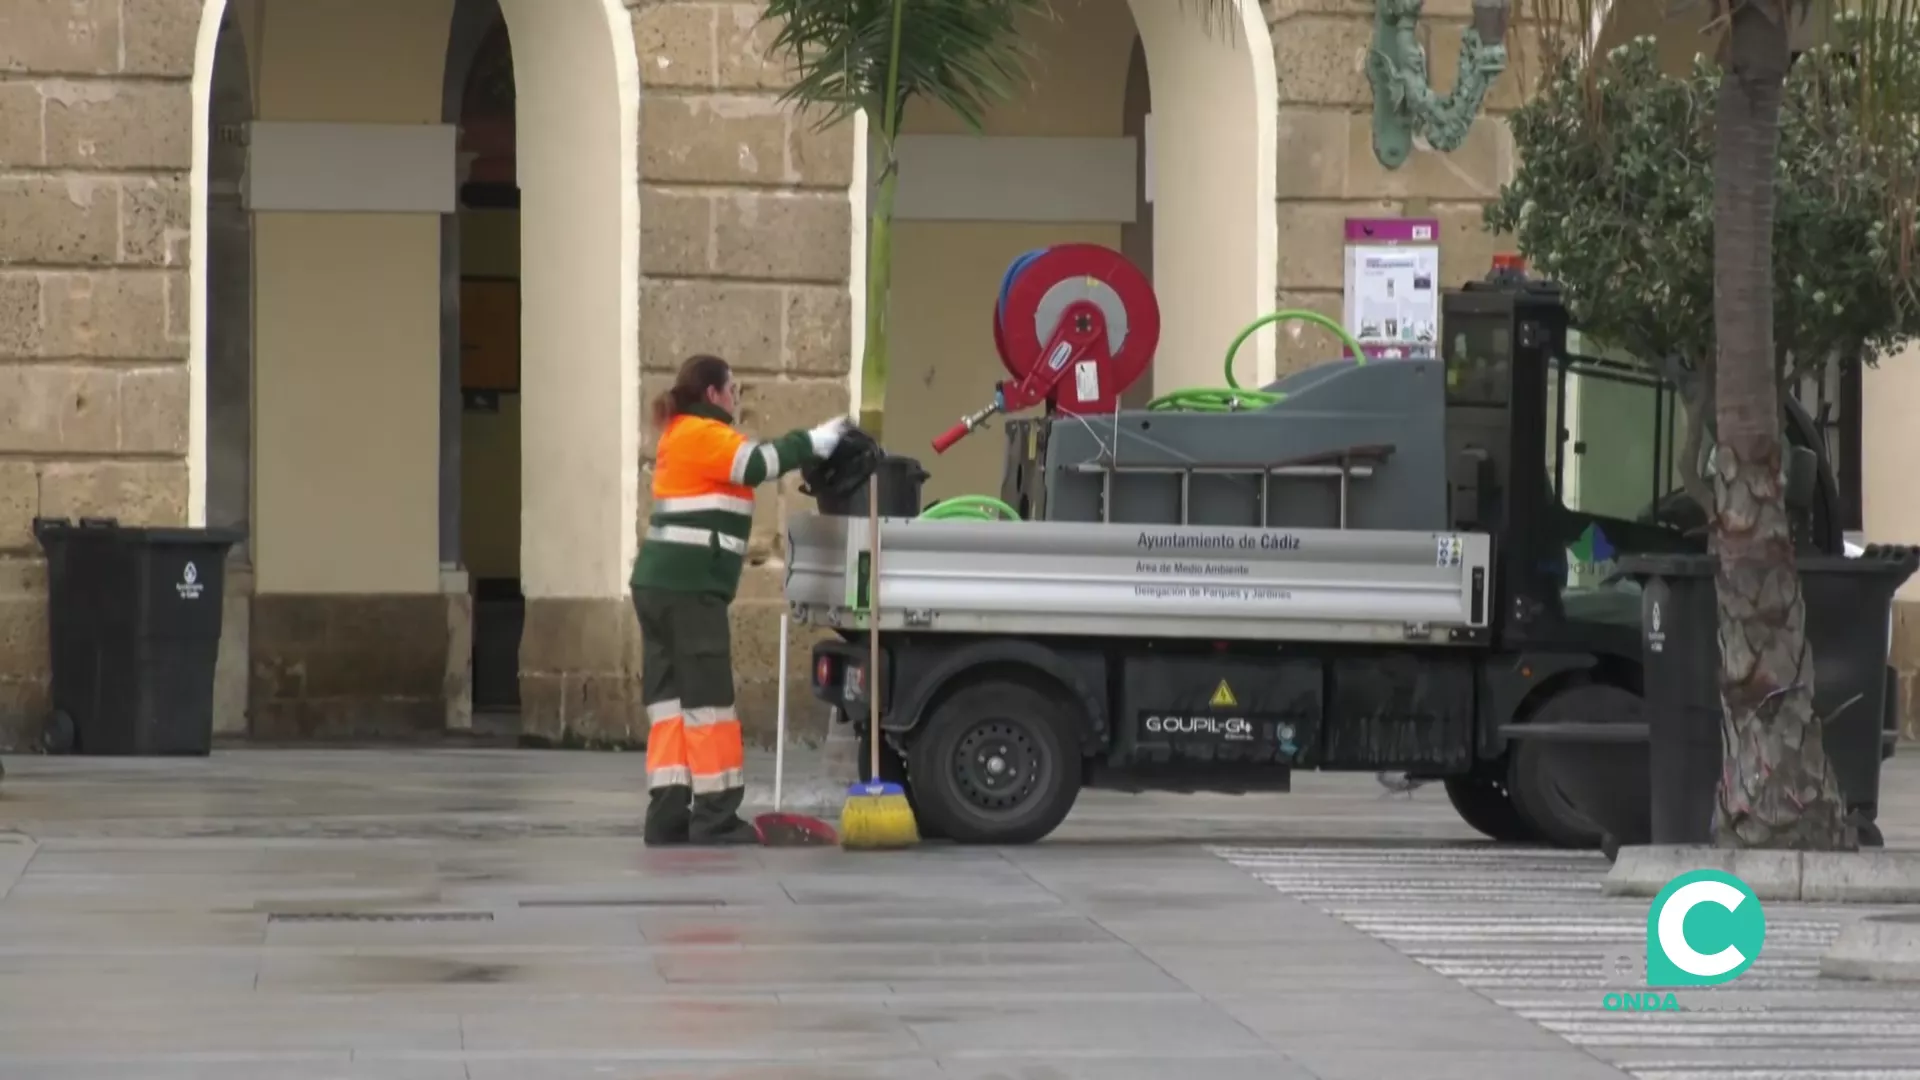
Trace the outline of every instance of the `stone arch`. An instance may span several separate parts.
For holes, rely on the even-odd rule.
[[[462,563],[463,459],[462,331],[461,324],[462,231],[457,213],[441,216],[441,347],[439,556],[443,569],[452,570]],[[504,19],[497,0],[456,0],[451,18],[442,87],[441,122],[458,126],[470,104],[471,90],[482,53],[496,46],[495,36],[506,37]],[[457,184],[465,175],[456,175]]]
[[[242,202],[247,157],[243,134],[254,113],[250,60],[244,35],[230,16],[219,23],[206,108],[211,139],[207,154],[206,305],[204,390],[193,395],[204,406],[207,443],[205,465],[205,520],[209,525],[246,528],[251,517],[252,251],[251,219]],[[237,552],[244,561],[247,543],[243,540]]]
[[[255,96],[247,199],[254,237],[253,530],[255,542],[252,652],[254,729],[261,731],[262,679],[299,731],[268,723],[267,734],[305,734],[310,722],[333,728],[327,697],[344,717],[370,710],[380,731],[458,723],[465,582],[443,566],[434,523],[446,518],[434,433],[460,405],[446,395],[447,348],[431,344],[446,309],[434,296],[432,221],[453,207],[454,169],[436,95],[443,76],[454,0],[427,0],[416,6],[353,2],[325,12],[290,4],[233,5],[235,20],[248,25]],[[638,68],[631,16],[622,0],[500,0],[515,51],[524,263],[521,329],[524,383],[522,578],[529,599],[585,601],[630,619],[624,585],[636,545],[639,469],[639,297]],[[204,0],[195,54],[190,185],[188,521],[200,525],[209,517],[209,266],[212,106],[228,0]],[[399,103],[337,71],[363,48],[379,53],[405,97]],[[351,651],[393,647],[383,636],[434,641],[404,663],[352,663]],[[592,659],[546,651],[542,671],[565,678]],[[360,20],[376,18],[405,37],[355,37]],[[356,253],[363,238],[400,245],[398,259]],[[310,161],[345,161],[337,176]]]
[[[557,378],[542,380],[541,415],[555,417],[575,404],[590,406],[555,429],[554,466],[576,474],[585,469],[609,506],[574,497],[563,512],[547,494],[527,514],[552,513],[591,532],[618,530],[625,538],[617,547],[576,556],[541,584],[577,596],[590,580],[601,593],[619,590],[636,545],[633,526],[638,504],[638,65],[630,15],[620,0],[501,0],[510,30],[522,45],[515,76],[524,87],[519,108],[538,119],[523,126],[522,157],[529,165],[526,232],[541,234],[536,244],[550,261],[540,266],[523,336],[550,365],[599,364],[598,377],[567,391]],[[192,81],[192,120],[190,312],[189,521],[203,524],[207,511],[207,266],[210,117],[217,54],[229,0],[204,0]],[[563,524],[533,540],[540,550],[584,540],[579,529]],[[601,451],[623,463],[615,476],[599,476]],[[590,427],[605,446],[571,445]],[[589,420],[610,410],[602,425]],[[617,215],[596,213],[617,206]]]

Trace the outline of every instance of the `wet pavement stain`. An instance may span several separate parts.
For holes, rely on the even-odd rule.
[[[430,957],[396,956],[353,956],[339,958],[341,981],[359,986],[491,985],[516,981],[524,977],[524,968],[518,965],[478,963]]]

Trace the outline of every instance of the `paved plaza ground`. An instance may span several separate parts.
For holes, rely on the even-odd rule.
[[[1626,1015],[1601,1010],[1600,956],[1644,933],[1645,903],[1601,899],[1599,856],[1492,848],[1458,822],[1436,786],[1390,796],[1369,776],[1299,777],[1293,795],[1242,797],[1089,794],[1054,839],[1022,850],[926,845],[910,853],[850,854],[834,850],[648,851],[637,841],[641,762],[627,755],[412,749],[218,752],[211,760],[9,759],[0,788],[0,1080],[589,1080],[922,1080],[1450,1080],[1879,1080],[1920,1079],[1920,993],[1820,981],[1812,965],[1851,910],[1770,906],[1768,952],[1734,988],[1688,997],[1684,1014]],[[1882,817],[1891,845],[1920,848],[1920,752],[1892,763]]]

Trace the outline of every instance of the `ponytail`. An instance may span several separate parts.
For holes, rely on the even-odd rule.
[[[730,367],[726,361],[716,356],[701,354],[688,358],[680,368],[673,385],[656,397],[651,406],[652,419],[656,431],[662,430],[672,418],[685,412],[706,399],[708,391],[724,388],[731,376]]]

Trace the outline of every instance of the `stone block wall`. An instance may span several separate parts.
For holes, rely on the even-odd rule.
[[[47,706],[46,579],[30,524],[35,516],[113,516],[133,524],[180,524],[186,517],[188,416],[188,259],[191,69],[200,0],[0,0],[0,752],[34,741]]]
[[[742,421],[749,430],[775,434],[847,408],[851,210],[845,194],[854,158],[850,125],[822,129],[777,99],[789,76],[765,55],[774,29],[760,22],[761,5],[730,0],[633,0],[642,73],[642,391],[650,401],[687,354],[709,350],[733,360],[745,386]],[[1279,79],[1279,284],[1276,304],[1340,315],[1344,217],[1421,213],[1441,220],[1445,287],[1484,275],[1499,244],[1480,230],[1480,212],[1512,170],[1511,142],[1500,114],[1517,106],[1528,71],[1522,56],[1498,85],[1466,145],[1449,155],[1421,150],[1402,170],[1388,171],[1373,159],[1370,143],[1371,92],[1360,66],[1372,33],[1372,0],[1265,0]],[[763,494],[735,621],[739,705],[750,742],[771,738],[782,562],[778,522],[804,503],[790,480],[775,499]],[[1433,67],[1449,81],[1471,0],[1431,0],[1427,20]],[[1282,334],[1281,368],[1325,358],[1328,342]],[[791,687],[804,696],[807,652],[814,638],[797,635],[790,645]],[[790,703],[793,721],[810,734],[820,729],[821,711],[802,695]]]
[[[1427,216],[1440,221],[1442,289],[1484,276],[1502,242],[1481,229],[1481,212],[1513,171],[1512,142],[1503,117],[1520,103],[1522,88],[1537,76],[1520,27],[1509,37],[1513,59],[1491,93],[1465,144],[1451,153],[1417,149],[1399,170],[1388,170],[1374,158],[1371,146],[1372,93],[1362,65],[1373,34],[1373,0],[1262,0],[1271,30],[1279,91],[1278,128],[1279,262],[1277,308],[1304,308],[1340,319],[1344,281],[1344,220],[1350,216]],[[1471,0],[1428,0],[1423,25],[1433,79],[1443,91],[1454,78],[1460,31],[1470,22]],[[1293,333],[1281,328],[1277,368],[1283,372],[1329,358],[1339,347],[1322,333],[1308,329]]]
[[[0,0],[0,589],[0,751],[27,740],[46,709],[45,577],[29,527],[34,515],[112,514],[132,523],[182,523],[186,512],[190,77],[202,0]],[[847,191],[855,160],[851,125],[822,128],[778,99],[790,76],[766,54],[773,32],[752,0],[630,0],[641,75],[641,392],[650,400],[690,352],[717,352],[733,361],[744,384],[743,426],[770,435],[847,411],[853,225]],[[1339,314],[1345,216],[1416,214],[1440,219],[1444,287],[1483,275],[1501,242],[1480,230],[1480,210],[1511,172],[1514,152],[1503,119],[1536,71],[1524,42],[1465,146],[1449,154],[1420,150],[1401,170],[1384,170],[1370,153],[1370,91],[1361,67],[1372,30],[1373,0],[1261,0],[1271,28],[1279,92],[1279,305]],[[635,742],[645,730],[637,700],[638,632],[624,600],[529,605],[521,664],[526,728],[556,742]],[[734,625],[739,705],[751,742],[770,741],[783,561],[778,522],[805,503],[791,480],[763,494]],[[1428,0],[1425,27],[1435,79],[1448,85],[1471,0]],[[390,671],[394,698],[427,697],[455,667],[422,662]],[[791,641],[797,729],[817,736],[821,714],[804,695],[808,635]],[[1325,357],[1333,346],[1313,334],[1281,335],[1282,368]],[[310,691],[286,681],[284,730],[304,732],[316,725],[296,703]],[[308,612],[264,612],[259,633],[296,632]],[[409,615],[426,631],[448,613],[423,610]],[[642,431],[643,468],[654,433]]]
[[[761,21],[764,4],[733,0],[627,0],[633,10],[642,85],[640,125],[642,415],[688,355],[707,351],[729,359],[743,387],[741,426],[754,433],[776,434],[847,412],[851,308],[852,222],[848,190],[854,162],[851,124],[822,128],[778,98],[791,79],[767,54],[775,28]],[[643,738],[644,718],[632,693],[617,707],[615,685],[637,686],[638,642],[634,618],[624,602],[598,612],[537,613],[530,603],[522,656],[523,728],[550,742],[633,743]],[[773,736],[779,615],[784,574],[779,523],[786,513],[805,504],[792,479],[760,495],[747,572],[734,612],[738,705],[749,744],[770,745]],[[551,670],[543,655],[574,655],[572,648],[550,649],[546,640],[585,623],[599,624],[611,643],[596,672]],[[656,433],[643,427],[641,527],[649,511],[647,470]],[[804,678],[811,638],[791,642],[797,673]],[[817,714],[799,702],[794,718]]]
[[[714,352],[732,361],[743,388],[740,422],[747,431],[770,436],[848,412],[851,329],[852,211],[847,190],[854,172],[854,140],[851,122],[820,128],[815,117],[777,100],[792,78],[768,53],[776,28],[761,21],[763,3],[658,0],[642,6],[635,25],[642,64],[642,356],[644,405],[669,382],[682,359],[695,352]],[[737,704],[749,745],[773,743],[779,621],[785,572],[780,523],[787,514],[810,506],[792,477],[760,494],[747,569],[733,613]],[[790,719],[799,737],[818,739],[825,729],[806,695],[807,657],[814,638],[796,633],[790,641]],[[654,431],[643,433],[643,454],[650,463]]]

